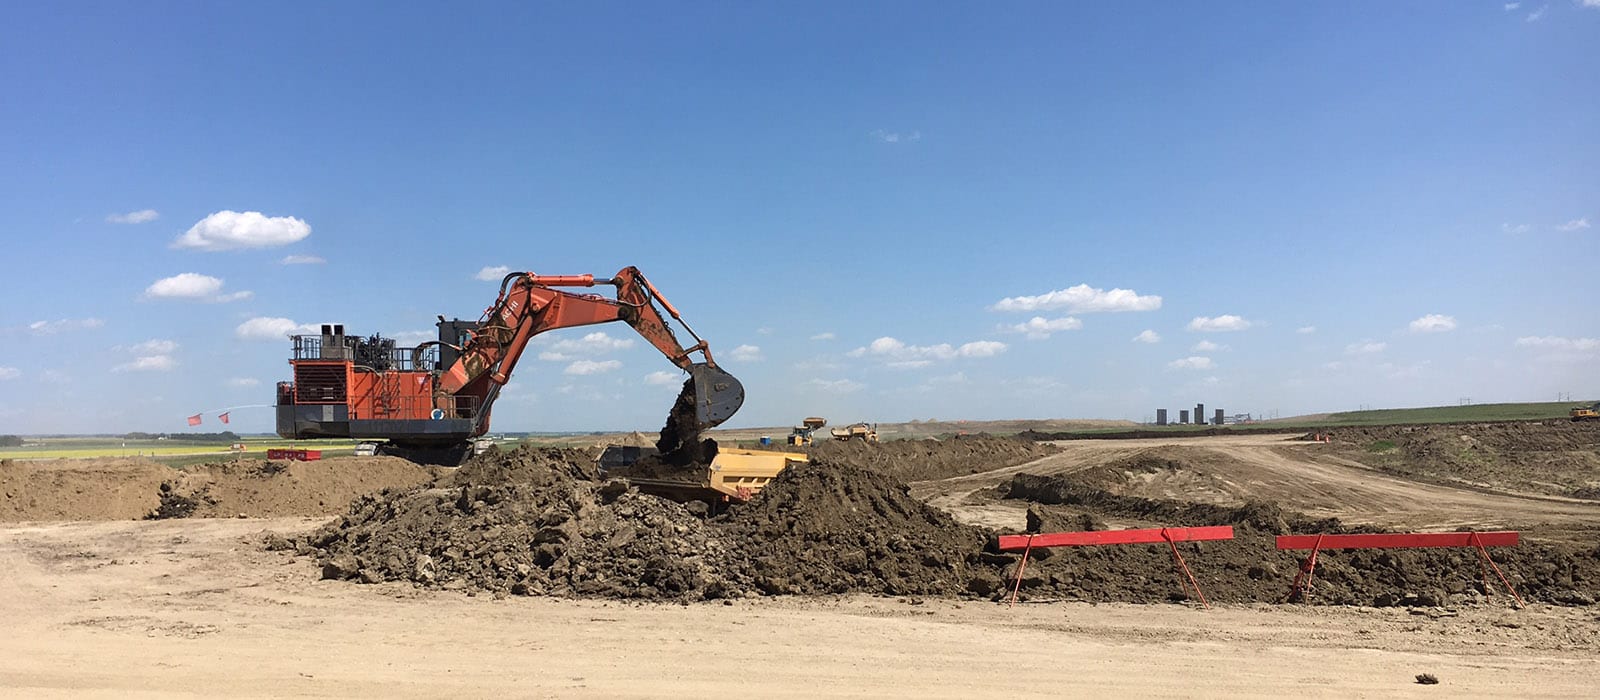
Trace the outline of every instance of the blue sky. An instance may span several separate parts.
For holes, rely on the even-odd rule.
[[[865,3],[372,4],[10,3],[0,10],[0,222],[9,272],[0,278],[0,433],[180,430],[195,411],[272,402],[272,384],[288,377],[286,329],[325,321],[415,339],[437,314],[474,319],[495,297],[484,267],[599,276],[636,264],[672,299],[749,391],[745,408],[729,425],[785,425],[811,414],[843,421],[1029,417],[1147,418],[1161,405],[1289,414],[1383,406],[1600,397],[1600,287],[1600,0],[1538,2],[1021,4]],[[494,417],[498,430],[657,429],[676,389],[668,364],[622,325],[551,333],[520,366]],[[270,431],[269,409],[235,411],[234,429]]]

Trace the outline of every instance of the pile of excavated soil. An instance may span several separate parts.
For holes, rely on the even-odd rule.
[[[875,471],[905,482],[939,479],[983,472],[1025,463],[1058,452],[1057,448],[1021,438],[972,435],[940,440],[893,440],[874,445],[858,441],[827,440],[814,443],[808,451],[814,460]]]
[[[1522,492],[1595,499],[1600,495],[1600,422],[1576,423],[1558,420],[1554,421],[1345,428],[1333,429],[1333,443],[1322,448],[1396,474],[1446,483],[1463,483]]]
[[[814,464],[790,469],[766,487],[754,501],[710,521],[683,505],[638,492],[620,481],[596,482],[588,454],[525,447],[510,453],[489,452],[474,459],[455,474],[424,486],[365,497],[352,504],[348,514],[296,542],[278,542],[320,559],[325,577],[373,582],[400,580],[432,587],[514,594],[691,600],[763,594],[807,593],[956,594],[969,589],[991,591],[1000,583],[993,568],[979,564],[984,532],[961,524],[909,496],[902,483],[845,465]]]
[[[12,462],[0,469],[0,521],[136,519],[150,517],[274,517],[327,515],[339,512],[359,495],[388,488],[408,487],[432,479],[437,470],[390,457],[336,458],[313,462],[285,462],[242,459],[174,468],[149,459],[106,459]]]
[[[1312,519],[1265,502],[1233,507],[1119,495],[1072,479],[1072,475],[1047,477],[1019,474],[1002,487],[1004,497],[1031,501],[1029,521],[1042,531],[1095,529],[1101,518],[1115,518],[1135,527],[1233,525],[1235,540],[1184,544],[1178,546],[1209,600],[1227,602],[1257,602],[1284,600],[1304,552],[1279,552],[1274,548],[1274,535],[1373,531],[1367,528],[1348,528],[1335,519]],[[1321,554],[1311,603],[1379,605],[1433,605],[1473,602],[1487,594],[1502,595],[1498,579],[1485,587],[1476,551],[1469,549],[1327,551]],[[1167,545],[1127,545],[1036,550],[1026,569],[1022,591],[1028,597],[1140,602],[1188,599]],[[1491,556],[1524,599],[1563,604],[1593,604],[1600,595],[1600,548],[1526,541],[1518,547],[1490,549]],[[1008,579],[1015,576],[1015,563],[1006,572]]]

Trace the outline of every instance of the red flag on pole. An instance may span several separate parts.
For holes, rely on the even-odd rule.
[[[221,423],[225,424],[229,424],[229,412],[222,412],[218,417]]]
[[[201,424],[202,420],[201,414],[195,414],[187,418],[188,425],[193,426],[197,426]]]

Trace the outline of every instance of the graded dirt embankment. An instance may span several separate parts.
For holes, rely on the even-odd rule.
[[[1431,426],[1387,426],[1337,429],[1326,451],[1398,475],[1442,483],[1470,485],[1508,491],[1568,497],[1600,501],[1600,422],[1576,423],[1558,420],[1538,422],[1485,423]]]

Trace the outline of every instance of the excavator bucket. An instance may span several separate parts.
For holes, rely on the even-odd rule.
[[[690,372],[695,394],[695,418],[699,430],[706,430],[721,424],[737,412],[745,399],[742,385],[735,377],[719,368],[702,363],[691,365]]]

